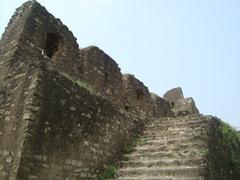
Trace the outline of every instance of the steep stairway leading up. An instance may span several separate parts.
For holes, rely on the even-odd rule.
[[[212,123],[212,118],[207,116],[199,115],[191,115],[188,116],[173,118],[152,119],[150,123],[147,126],[143,134],[139,139],[132,153],[128,154],[125,154],[119,170],[117,179],[122,180],[195,180],[200,180],[207,179],[207,155],[209,143],[208,139]]]

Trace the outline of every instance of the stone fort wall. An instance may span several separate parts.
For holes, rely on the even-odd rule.
[[[105,166],[118,160],[125,143],[129,142],[133,134],[140,132],[146,121],[146,116],[151,117],[174,116],[169,103],[158,96],[150,93],[146,86],[132,75],[122,75],[117,63],[97,47],[90,47],[80,50],[75,38],[70,30],[58,19],[52,15],[36,1],[29,1],[16,10],[0,40],[0,153],[0,178],[5,179],[45,179],[50,175],[62,178],[69,178],[73,179],[95,177]]]
[[[75,79],[85,82],[94,90],[100,93],[105,98],[109,99],[120,107],[126,107],[126,109],[132,112],[140,114],[147,114],[151,116],[154,116],[152,109],[156,104],[156,99],[152,100],[148,89],[141,81],[130,75],[122,75],[117,63],[110,57],[97,47],[90,47],[80,50],[75,38],[72,33],[59,19],[57,19],[52,15],[43,7],[39,3],[34,3],[30,8],[27,2],[23,7],[17,10],[14,16],[11,20],[8,29],[3,37],[12,38],[15,42],[19,37],[18,23],[22,22],[24,26],[22,30],[19,50],[24,51],[26,57],[28,56],[32,56],[32,58],[28,60],[33,62],[42,59],[41,61],[45,61],[50,68],[69,75]],[[170,115],[169,113],[170,106],[166,110],[166,115]],[[13,31],[17,31],[17,35],[10,33]],[[24,48],[25,46],[29,47],[26,51]],[[7,31],[11,34],[7,35]],[[165,108],[168,103],[166,102]]]

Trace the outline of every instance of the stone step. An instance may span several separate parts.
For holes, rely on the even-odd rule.
[[[170,117],[154,118],[150,118],[149,120],[149,124],[157,122],[157,123],[160,122],[167,122],[165,123],[172,122],[182,122],[186,121],[193,120],[197,121],[203,119],[207,119],[211,120],[212,118],[212,116],[196,115],[188,115],[190,116],[176,117]]]
[[[182,137],[186,138],[189,137],[193,137],[204,136],[202,135],[207,136],[208,132],[206,131],[200,131],[202,130],[197,131],[187,132],[181,131],[177,133],[156,133],[148,134],[144,134],[141,136],[140,137],[141,140],[155,140],[168,139]]]
[[[193,142],[197,142],[201,143],[205,141],[206,142],[207,137],[203,137],[199,136],[200,137],[183,137],[167,139],[160,140],[162,139],[154,140],[142,140],[137,143],[137,146],[152,145],[160,146],[163,145],[168,146],[172,144],[179,145],[186,143]]]
[[[178,126],[183,125],[187,126],[192,124],[197,125],[208,124],[212,123],[212,120],[206,119],[199,119],[197,122],[196,119],[192,120],[191,118],[189,121],[180,121],[164,122],[166,121],[153,122],[147,125],[146,128],[158,127],[165,126]]]
[[[119,177],[117,179],[130,179],[163,180],[205,180],[204,176],[207,174],[206,170],[207,162],[206,158],[208,147],[209,130],[211,129],[213,121],[211,117],[204,117],[201,115],[195,115],[191,116],[174,118],[167,118],[151,119],[148,125],[146,125],[144,133],[140,137],[139,141],[131,154],[127,154],[123,156],[125,160],[120,162],[121,167],[118,172]]]
[[[168,145],[166,146],[165,144],[161,145],[150,145],[140,146],[136,146],[134,149],[134,151],[136,151],[140,153],[152,152],[167,151],[182,151],[186,149],[204,149],[208,147],[208,144],[206,143],[193,142],[189,142],[187,143],[183,143],[179,145],[176,146],[175,144]]]
[[[185,128],[187,129],[188,128],[203,127],[201,128],[211,127],[212,125],[212,123],[210,121],[206,122],[208,121],[204,121],[194,122],[192,121],[188,123],[175,123],[171,125],[172,124],[166,124],[156,125],[156,124],[151,126],[147,126],[146,129],[146,130],[157,131],[166,131],[170,129],[174,129]]]
[[[135,152],[134,152],[130,154],[124,154],[123,157],[124,160],[133,160],[137,161],[146,160],[156,160],[163,159],[176,158],[178,157],[176,153],[168,152],[158,152],[148,153],[142,154],[137,152],[137,151]]]
[[[144,135],[150,135],[157,134],[155,135],[170,134],[185,133],[189,132],[190,133],[198,131],[209,131],[207,130],[211,128],[211,126],[207,125],[204,126],[206,127],[179,127],[181,128],[177,127],[170,127],[163,129],[154,130],[150,129],[146,129],[144,132]]]
[[[160,177],[148,176],[144,176],[134,177],[128,176],[126,177],[119,177],[115,179],[120,180],[204,180],[206,179],[202,176],[186,177],[188,176],[180,177],[170,176]]]
[[[130,154],[127,154],[123,155],[123,159],[126,160],[137,160],[135,161],[142,160],[155,160],[166,159],[173,158],[171,159],[188,158],[200,158],[204,156],[207,152],[204,152],[206,151],[199,149],[201,150],[195,149],[197,150],[192,149],[194,150],[188,150],[180,152],[171,151],[165,152],[147,152],[143,154],[142,154],[138,152],[137,151]]]
[[[200,119],[212,119],[212,117],[211,116],[195,115],[191,116],[190,114],[190,116],[186,116],[170,117],[166,117],[154,118],[150,118],[148,122],[150,123],[153,122],[157,122],[162,121],[167,122],[171,122],[176,121],[174,122],[181,121],[195,120],[198,121]]]
[[[202,134],[207,134],[209,131],[210,130],[205,128],[199,127],[197,127],[193,129],[194,128],[189,128],[183,127],[185,128],[180,128],[173,130],[164,131],[160,131],[156,130],[156,131],[146,129],[142,135],[139,137],[157,137],[155,136],[162,137],[166,137],[166,135],[171,136],[178,136],[179,138],[179,135],[192,136],[193,134],[197,135]]]
[[[170,167],[185,166],[201,166],[205,165],[206,161],[206,159],[201,158],[195,159],[197,158],[194,158],[190,159],[165,159],[155,160],[131,161],[133,160],[127,161],[121,161],[120,163],[122,167],[126,168],[130,167],[134,168],[139,167],[161,167],[166,166],[164,167],[172,166]]]
[[[133,176],[131,177],[138,176],[142,176],[140,177],[149,176],[157,176],[161,177],[168,176],[172,176],[183,177],[187,175],[190,176],[201,176],[205,174],[206,172],[207,171],[203,168],[199,166],[181,166],[179,167],[160,167],[156,168],[151,167],[149,168],[145,167],[137,168],[123,168],[118,170],[118,174],[120,177],[123,176]]]

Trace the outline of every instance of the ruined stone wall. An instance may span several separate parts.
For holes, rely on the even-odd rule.
[[[152,117],[173,117],[174,115],[172,111],[171,110],[170,104],[162,98],[157,95],[153,93],[150,93],[151,99],[151,105],[152,113]]]
[[[122,91],[121,93],[122,87],[122,76],[120,70],[117,63],[110,57],[101,50],[99,48],[92,46],[88,47],[80,50],[81,60],[84,65],[83,68],[83,73],[85,78],[87,82],[91,84],[94,89],[98,91],[105,97],[111,100],[117,104],[121,106],[122,106]]]
[[[160,117],[169,116],[169,117],[173,116],[169,103],[155,94],[150,93],[148,89],[140,80],[136,79],[134,75],[128,74],[123,74],[122,77],[123,84],[122,89],[122,93],[123,95],[122,100],[124,104],[125,110],[134,114],[137,114],[142,116],[153,117]]]
[[[171,114],[169,106],[157,98],[152,99],[148,90],[140,81],[132,77],[122,78],[118,65],[107,55],[96,47],[92,47],[79,51],[78,45],[75,38],[64,24],[47,12],[45,8],[35,1],[30,1],[17,9],[0,41],[0,145],[0,179],[45,179],[49,176],[66,178],[95,176],[105,165],[116,161],[120,156],[123,146],[137,130],[141,130],[145,120],[133,116],[138,115],[154,115],[159,116]],[[92,93],[81,87],[82,80],[87,82],[93,86]],[[125,102],[125,109],[121,108]]]
[[[184,98],[182,90],[179,86],[178,88],[174,88],[168,91],[164,94],[163,99],[169,103],[173,112],[175,116],[182,116],[190,114],[199,114],[199,112],[196,106],[195,102],[192,97]]]
[[[133,113],[145,115],[149,115],[152,114],[151,105],[151,100],[150,93],[148,89],[142,82],[135,78],[135,76],[130,74],[125,74],[122,76],[123,84],[123,99],[124,105],[126,110]]]
[[[75,76],[80,76],[81,72],[81,65],[79,61],[79,50],[77,42],[76,44],[76,39],[66,26],[62,24],[62,22],[49,13],[48,14],[47,10],[38,3],[34,1],[30,1],[24,4],[25,8],[21,7],[16,13],[20,17],[16,20],[14,19],[15,24],[18,24],[18,21],[24,22],[24,25],[20,40],[18,43],[20,52],[26,56],[26,60],[33,64],[45,61],[51,68],[59,70]],[[18,27],[8,26],[10,32],[13,31],[19,31]],[[9,36],[13,39],[17,39],[14,34],[14,38],[12,36],[12,32]],[[5,43],[2,41],[3,45],[5,48]],[[26,13],[26,17],[24,16]]]
[[[25,4],[29,10],[25,12],[26,9],[20,9],[20,13],[27,13],[27,17],[24,19],[25,23],[21,39],[20,43],[19,41],[21,53],[30,58],[26,58],[29,62],[37,64],[45,62],[49,68],[67,74],[77,81],[78,81],[88,85],[90,89],[97,91],[106,99],[110,100],[121,108],[130,106],[130,112],[143,115],[153,115],[155,110],[151,109],[156,101],[152,101],[147,87],[142,82],[131,76],[125,75],[122,76],[118,64],[100,49],[92,46],[79,51],[78,45],[75,38],[72,33],[60,20],[56,18],[37,2],[32,1]],[[169,111],[168,106],[163,106],[162,109]],[[21,14],[19,20],[23,21]]]
[[[58,73],[47,71],[45,74],[43,93],[43,101],[40,119],[36,120],[33,115],[32,121],[36,122],[33,130],[32,139],[28,141],[29,146],[27,158],[21,165],[21,169],[18,179],[25,179],[29,178],[36,179],[61,179],[65,178],[74,179],[85,179],[96,178],[97,174],[102,171],[103,167],[116,162],[120,157],[124,145],[130,138],[134,134],[141,130],[144,124],[144,119],[135,118],[124,111],[120,111],[118,107],[111,104],[110,102],[90,93],[85,89]]]
[[[36,72],[31,70],[38,67],[31,67],[27,62],[28,57],[21,51],[27,46],[22,46],[21,44],[24,40],[24,36],[26,24],[30,11],[31,13],[32,4],[26,3],[20,8],[18,8],[9,23],[1,39],[0,44],[1,57],[0,62],[0,79],[1,93],[0,114],[0,163],[0,179],[15,179],[16,177],[24,150],[25,144],[29,136],[29,122],[25,120],[25,113],[29,111],[28,106],[31,101],[34,100],[36,95],[35,90],[36,78],[40,75]]]

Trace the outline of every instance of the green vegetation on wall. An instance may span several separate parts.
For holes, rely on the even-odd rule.
[[[116,167],[111,165],[112,166],[108,166],[104,171],[102,175],[100,175],[98,179],[101,180],[111,179],[115,178],[116,173],[117,169]]]
[[[62,75],[71,81],[77,84],[81,87],[89,91],[89,92],[98,96],[100,95],[99,93],[95,91],[93,87],[87,82],[75,77],[71,76],[70,75],[65,73],[61,73]]]
[[[123,153],[125,154],[129,154],[133,151],[135,146],[136,146],[139,141],[139,136],[137,135],[135,135],[131,141],[129,142],[131,143],[126,144],[123,149]]]
[[[223,139],[223,144],[225,144],[227,149],[228,147],[229,149],[229,153],[231,166],[235,172],[236,172],[240,173],[240,135],[239,131],[236,130],[229,125],[223,122],[221,122],[220,127],[221,132]]]

